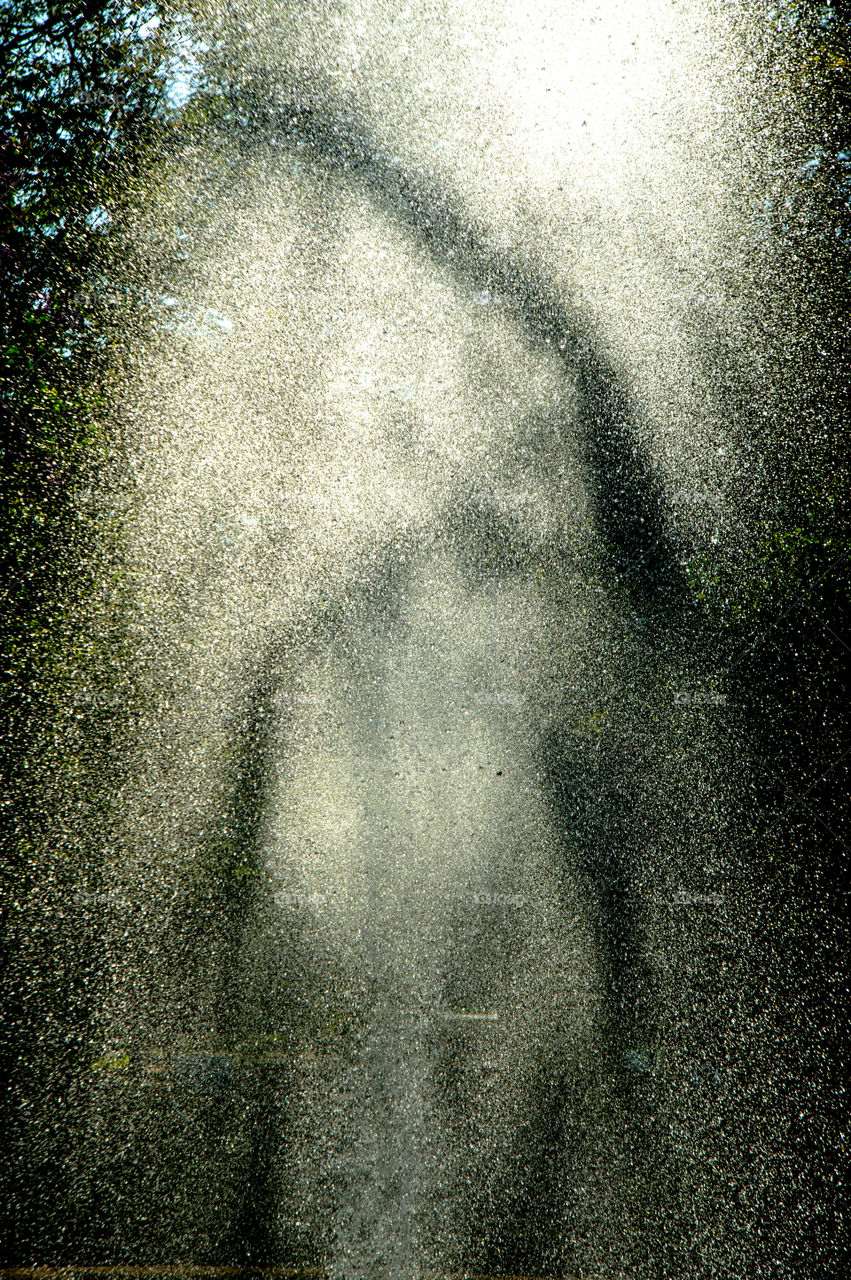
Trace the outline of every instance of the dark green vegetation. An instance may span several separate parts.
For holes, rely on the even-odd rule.
[[[120,199],[146,147],[165,123],[165,78],[171,34],[168,23],[153,24],[158,6],[97,2],[84,6],[24,1],[0,9],[0,142],[0,272],[0,398],[3,422],[2,627],[9,646],[3,676],[3,717],[16,818],[38,819],[27,802],[28,779],[46,762],[59,717],[63,742],[81,712],[61,702],[70,685],[87,690],[99,732],[97,745],[78,736],[81,758],[93,750],[100,760],[114,709],[127,691],[120,686],[120,571],[111,559],[103,516],[95,518],[95,490],[120,476],[119,442],[110,415],[107,379],[120,363],[122,325],[127,309],[139,303],[111,287],[110,262],[120,238]],[[56,762],[67,786],[67,759]]]
[[[110,565],[102,514],[95,529],[93,489],[120,479],[120,443],[110,416],[108,381],[120,368],[127,315],[145,302],[118,289],[110,268],[122,246],[122,198],[152,143],[168,129],[167,76],[179,27],[157,4],[132,5],[98,0],[85,6],[24,1],[0,8],[0,195],[0,272],[0,392],[3,422],[3,630],[11,645],[4,675],[3,716],[18,767],[61,709],[43,702],[67,681],[69,663],[97,706],[120,700],[115,669],[102,670],[104,655],[114,648],[118,609],[102,607],[120,594],[117,565]],[[108,641],[93,662],[85,657],[95,638],[83,636],[96,594],[99,638]]]
[[[4,1113],[4,1167],[19,1173],[2,1191],[4,1246],[13,1252],[22,1217],[48,1186],[61,1195],[63,1166],[68,1154],[60,1102],[70,1066],[86,1058],[87,982],[98,961],[97,940],[76,922],[55,916],[48,905],[83,877],[96,884],[104,841],[106,779],[116,774],[125,732],[140,704],[122,618],[124,584],[114,542],[122,498],[120,432],[110,407],[109,381],[120,369],[126,315],[143,301],[118,292],[109,268],[121,246],[121,201],[148,148],[168,129],[167,79],[181,25],[160,5],[98,0],[83,5],[39,0],[5,0],[0,9],[0,422],[2,426],[2,502],[0,508],[2,671],[0,678],[0,737],[3,759],[2,874],[0,917],[4,929],[2,1072],[18,1104]],[[57,1116],[53,1142],[20,1158],[27,1131],[23,1118],[34,1101]],[[113,511],[98,499],[109,490]]]

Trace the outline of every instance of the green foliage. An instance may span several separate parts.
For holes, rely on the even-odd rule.
[[[831,597],[830,611],[835,612],[837,596],[844,606],[851,604],[851,528],[837,517],[836,505],[828,494],[822,499],[814,497],[798,511],[799,525],[779,517],[763,526],[750,554],[739,560],[735,566],[713,566],[704,561],[692,560],[687,567],[687,576],[694,599],[722,625],[756,627],[774,624],[786,611],[806,609],[819,611],[825,608],[825,597]]]
[[[161,0],[92,0],[82,5],[52,0],[0,0],[0,395],[2,494],[0,509],[0,621],[5,659],[0,677],[0,730],[5,748],[4,780],[8,801],[4,830],[20,868],[32,863],[53,803],[91,818],[95,775],[104,765],[120,723],[138,704],[128,673],[132,667],[121,616],[125,589],[110,513],[96,493],[113,485],[118,439],[108,403],[114,335],[122,316],[109,289],[117,207],[149,149],[170,125],[168,86],[185,27]]]
[[[743,11],[754,76],[764,81],[762,101],[773,104],[775,117],[765,129],[766,151],[762,169],[763,184],[754,213],[765,240],[759,270],[774,283],[773,297],[759,287],[772,399],[762,427],[754,414],[745,427],[759,451],[763,468],[760,492],[747,494],[749,543],[735,551],[693,560],[685,567],[693,598],[719,627],[763,633],[790,614],[808,610],[837,618],[851,597],[851,497],[847,459],[851,442],[845,405],[848,384],[849,280],[851,273],[851,17],[844,3],[796,3],[780,0],[769,6],[747,5]],[[751,395],[758,403],[762,392],[757,387],[736,402],[740,417],[747,418]]]
[[[72,300],[91,265],[99,236],[108,224],[107,203],[165,107],[163,70],[169,56],[169,28],[156,3],[129,4],[116,0],[93,0],[84,6],[40,0],[26,0],[0,8],[0,145],[2,149],[2,204],[0,208],[0,250],[4,282],[2,320],[5,339],[36,315],[49,323],[40,325],[43,337],[51,327],[57,339],[78,338],[82,323]]]

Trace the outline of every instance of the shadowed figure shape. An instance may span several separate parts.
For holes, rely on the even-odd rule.
[[[304,106],[297,98],[270,106],[248,88],[228,96],[235,113],[248,126],[239,139],[249,155],[253,139],[273,136],[303,157],[307,152],[319,165],[359,183],[377,204],[414,232],[439,264],[459,280],[489,292],[510,306],[533,338],[559,354],[578,394],[577,418],[587,447],[587,479],[610,582],[625,591],[636,606],[658,616],[665,610],[665,630],[687,623],[690,600],[677,549],[671,537],[659,488],[637,438],[634,407],[628,390],[586,317],[554,292],[540,271],[488,243],[487,236],[445,195],[392,163],[353,120],[334,117],[313,103]]]
[[[471,1234],[457,1263],[495,1273],[542,1272],[565,1265],[564,1215],[571,1220],[574,1181],[596,1167],[598,1177],[617,1158],[623,1131],[629,1130],[634,1156],[649,1124],[641,1084],[626,1058],[641,1017],[649,1017],[641,960],[643,939],[629,892],[631,869],[627,816],[613,790],[602,788],[597,759],[570,753],[565,741],[543,739],[539,746],[545,793],[566,846],[579,833],[589,854],[578,867],[565,858],[565,883],[573,876],[585,889],[604,975],[605,1052],[594,1079],[604,1081],[603,1115],[587,1107],[586,1085],[567,1064],[541,1058],[518,1145],[496,1185],[489,1176],[481,1198],[469,1189]],[[237,720],[230,866],[260,869],[271,763],[274,753],[274,701],[296,652],[320,651],[346,635],[354,615],[379,635],[396,625],[411,570],[400,563],[401,546],[386,547],[368,582],[315,618],[309,635],[272,640],[248,680],[247,712]],[[251,1264],[309,1262],[322,1255],[322,1234],[314,1223],[308,1233],[287,1227],[299,1214],[298,1207],[282,1215],[281,1189],[288,1176],[280,1153],[289,1141],[287,1091],[299,1088],[294,1075],[257,1072],[245,1083],[251,1153],[240,1201],[222,1241],[227,1257]],[[230,942],[218,999],[221,1036],[238,1037],[266,1005],[266,1016],[289,1018],[279,1001],[305,1005],[318,997],[328,979],[298,924],[288,944],[293,961],[285,969],[296,985],[251,989],[258,973],[238,959],[245,930],[250,932],[258,901],[255,874],[242,874],[224,888]],[[461,507],[444,533],[470,586],[522,577],[533,553],[521,534],[478,504]],[[469,1067],[450,1043],[434,1047],[449,1115]],[[376,954],[371,973],[363,975],[370,1002],[381,1002],[394,979]],[[653,1167],[649,1144],[645,1143],[648,1163],[639,1176],[655,1182],[657,1199],[663,1196],[664,1173]],[[573,788],[564,780],[572,769]]]

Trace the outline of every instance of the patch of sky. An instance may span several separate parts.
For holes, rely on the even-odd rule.
[[[814,172],[821,164],[826,154],[823,148],[819,146],[814,148],[812,153],[799,170],[797,176],[801,177],[808,176]]]
[[[201,318],[201,322],[211,325],[225,333],[230,333],[234,327],[233,323],[230,319],[211,309],[207,309],[203,314]]]
[[[210,307],[199,313],[179,307],[179,301],[175,296],[163,294],[155,300],[168,311],[168,318],[160,322],[160,329],[170,332],[181,332],[197,338],[220,339],[234,330],[234,322]]]
[[[784,25],[791,30],[798,26],[802,17],[802,11],[800,6],[796,4],[779,3],[770,7],[767,14],[768,20],[779,25]]]
[[[169,109],[176,110],[183,108],[200,87],[203,71],[201,57],[209,51],[209,45],[197,38],[187,26],[172,41],[172,54],[165,66],[163,72],[166,103]]]
[[[136,31],[137,37],[142,40],[146,40],[156,33],[161,24],[161,19],[151,6],[139,14],[141,22]]]
[[[782,0],[768,7],[767,14],[769,21],[776,22],[793,29],[804,23],[812,12],[807,6]],[[827,3],[815,11],[815,18],[821,28],[826,29],[832,26],[836,21],[838,16],[837,11],[832,3]]]
[[[109,226],[112,221],[111,216],[106,209],[97,204],[89,213],[86,218],[86,225],[92,230],[98,230],[103,231]]]
[[[843,199],[847,201],[851,198],[851,152],[847,151],[842,151],[836,154],[836,158],[841,170],[841,175],[836,183],[838,192]]]

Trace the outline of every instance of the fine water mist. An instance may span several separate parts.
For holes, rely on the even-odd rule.
[[[208,87],[197,119],[139,180],[126,279],[146,282],[149,311],[126,336],[112,407],[125,441],[121,483],[101,500],[117,512],[126,626],[139,703],[113,795],[101,879],[76,887],[103,940],[91,993],[96,1067],[78,1085],[74,1112],[90,1199],[69,1217],[77,1255],[90,1263],[275,1269],[355,1280],[410,1280],[428,1274],[726,1278],[791,1274],[802,1225],[783,1222],[791,1108],[771,1007],[760,1008],[750,730],[729,664],[694,596],[693,574],[736,564],[758,534],[750,500],[761,446],[752,426],[776,407],[769,365],[782,335],[761,325],[771,266],[757,215],[762,159],[752,139],[771,130],[771,109],[748,67],[744,11],[699,4],[265,3],[200,9]]]

